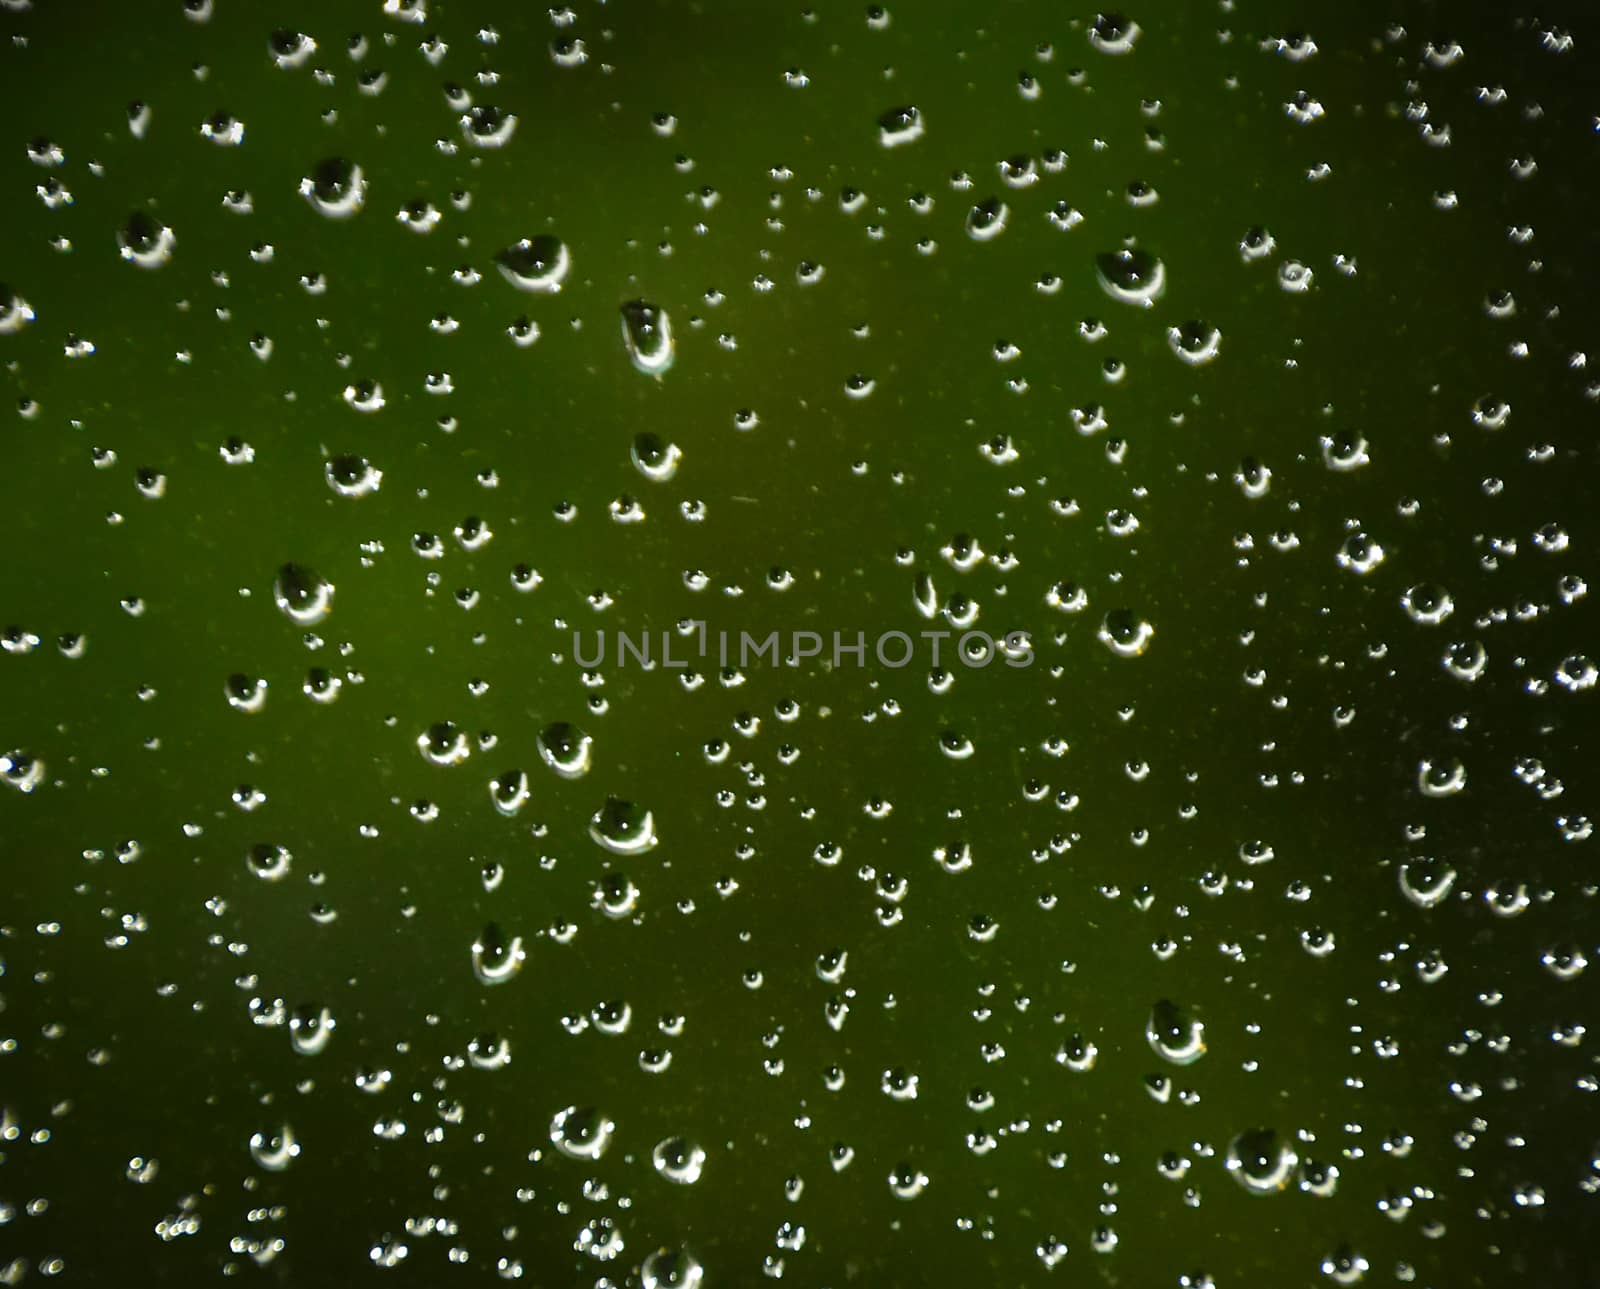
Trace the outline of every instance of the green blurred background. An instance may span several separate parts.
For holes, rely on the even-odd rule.
[[[1219,1285],[1330,1285],[1344,1258],[1375,1284],[1599,1285],[1594,975],[1550,969],[1596,954],[1591,670],[1595,449],[1596,72],[1587,15],[1476,4],[1151,3],[1128,55],[1093,47],[1094,12],[1045,3],[745,4],[428,2],[418,22],[377,2],[3,5],[0,278],[37,316],[0,344],[13,418],[3,435],[0,744],[44,762],[37,789],[0,793],[5,900],[0,1268],[100,1285],[264,1278],[292,1285],[511,1277],[542,1285],[673,1283],[652,1250],[687,1250],[708,1285]],[[1032,667],[967,669],[750,666],[736,676],[574,664],[572,631],[919,632],[913,578],[924,571],[993,633],[1031,632]],[[1334,1194],[1248,1195],[1223,1164],[1230,1140],[1259,1127],[1340,1173]],[[657,379],[628,364],[617,308],[639,297],[668,311],[677,361]],[[494,265],[503,246],[551,234],[573,264],[558,295],[519,294]],[[1131,243],[1166,265],[1166,293],[1147,310],[1108,297],[1094,261]],[[273,607],[274,573],[292,560],[335,584],[332,615],[307,632]],[[651,810],[660,845],[615,857],[589,839],[589,818],[613,795]],[[324,219],[295,189],[330,158],[359,164],[368,186],[354,217]],[[1152,1051],[1144,1027],[1161,999],[1204,1021],[1207,1054],[1179,1068]],[[597,1107],[617,1128],[598,1161],[554,1150],[550,1120],[566,1106]],[[593,736],[593,769],[568,782],[541,765],[535,736],[562,720]],[[470,949],[489,923],[525,941],[524,968],[502,987],[478,983]],[[116,234],[137,211],[176,234],[171,262],[149,272],[119,259]],[[651,1167],[652,1146],[677,1135],[707,1152],[699,1182],[673,1187]],[[1195,368],[1170,352],[1167,328],[1193,320],[1221,329],[1220,356]],[[503,149],[469,146],[461,96],[517,117]],[[1117,610],[1155,627],[1142,657],[1117,658],[1095,635]],[[294,1051],[283,1017],[326,1005],[337,1025],[323,1052]],[[324,471],[350,453],[383,471],[378,493],[341,498]],[[629,462],[641,432],[682,449],[675,477],[654,483]],[[472,739],[461,765],[431,765],[416,739],[447,720]],[[248,1144],[291,1125],[301,1153],[281,1172],[262,1168]],[[1456,877],[1436,908],[1405,898],[1403,864]],[[593,905],[606,873],[638,885],[637,913],[611,920]],[[884,149],[878,117],[907,104],[923,113],[922,138]],[[1386,557],[1364,576],[1336,559],[1351,532],[1370,533]],[[968,209],[998,196],[1010,211],[999,237],[968,237]],[[233,710],[224,685],[236,672],[268,682],[260,712]],[[287,878],[264,883],[247,860],[264,843],[293,853]],[[508,1067],[473,1069],[468,1044],[492,1033],[511,1045]],[[958,572],[940,549],[963,534],[1000,559]],[[525,770],[530,801],[502,816],[489,782]],[[1452,599],[1440,625],[1407,615],[1409,588]],[[1422,764],[1465,769],[1460,792],[1425,794]],[[315,39],[301,66],[276,66],[274,32]],[[1478,642],[1488,663],[1468,682],[1440,660]],[[313,667],[345,682],[327,706],[300,692]],[[1055,1060],[1073,1034],[1099,1049],[1084,1074]],[[394,218],[418,199],[442,214],[425,237]],[[236,148],[201,137],[218,112],[244,123]],[[382,410],[352,411],[344,389],[381,382]],[[632,1009],[621,1036],[585,1022],[617,1001]],[[1369,462],[1341,472],[1324,457],[1364,438]],[[1045,603],[1060,581],[1088,595],[1076,616]],[[886,1070],[917,1076],[914,1101],[884,1095]],[[609,1229],[623,1245],[607,1262],[576,1246]],[[1272,470],[1256,499],[1234,478],[1248,460]],[[902,1164],[928,1177],[916,1199],[890,1192]],[[972,868],[946,874],[933,852],[967,844]],[[494,537],[470,551],[452,534],[476,517]],[[1260,226],[1275,249],[1246,262],[1239,242]],[[843,979],[818,979],[817,955],[844,950]],[[1001,167],[1024,157],[1038,182],[1012,188]],[[1499,399],[1512,411],[1497,431],[1473,419]],[[540,334],[521,348],[505,332],[523,314]]]

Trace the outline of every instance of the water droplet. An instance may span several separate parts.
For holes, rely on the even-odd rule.
[[[609,1147],[615,1130],[615,1123],[593,1107],[581,1107],[571,1106],[557,1113],[551,1121],[549,1132],[550,1138],[560,1152],[570,1158],[590,1161],[599,1159]]]
[[[631,802],[614,797],[608,797],[603,807],[592,816],[589,830],[591,838],[604,849],[619,855],[638,854],[653,848],[658,842],[652,812]]]
[[[665,311],[641,299],[626,302],[621,308],[621,328],[624,345],[635,368],[644,374],[658,376],[671,368],[675,355],[670,322]]]
[[[256,1164],[267,1171],[283,1172],[300,1153],[300,1147],[290,1126],[285,1123],[278,1133],[271,1135],[259,1132],[253,1134],[248,1143],[249,1152]]]
[[[926,1173],[907,1163],[901,1163],[891,1170],[888,1179],[890,1191],[897,1199],[910,1200],[917,1198],[926,1190],[930,1180]]]
[[[249,866],[252,872],[265,881],[276,882],[287,876],[290,870],[292,859],[291,853],[281,845],[261,843],[252,847],[248,857]]]
[[[341,497],[356,498],[367,496],[377,492],[381,484],[382,472],[363,456],[341,455],[329,459],[325,467],[325,476],[330,488]]]
[[[1074,1072],[1087,1072],[1093,1068],[1098,1058],[1098,1047],[1091,1041],[1087,1040],[1080,1034],[1074,1034],[1057,1049],[1055,1060],[1063,1067]]]
[[[537,742],[539,754],[544,763],[563,778],[574,779],[587,774],[590,768],[592,741],[589,735],[577,727],[563,721],[547,725],[538,735]]]
[[[176,237],[170,228],[146,213],[138,212],[130,216],[118,235],[118,245],[122,259],[141,268],[150,269],[160,268],[170,261],[176,244]]]
[[[1341,1286],[1354,1285],[1363,1279],[1369,1267],[1368,1260],[1363,1256],[1346,1245],[1341,1245],[1323,1260],[1321,1267],[1324,1274]]]
[[[1291,1144],[1283,1140],[1273,1130],[1262,1128],[1241,1133],[1230,1142],[1224,1161],[1228,1171],[1244,1190],[1255,1195],[1279,1194],[1286,1189],[1298,1163],[1298,1157]]]
[[[6,284],[0,282],[0,335],[15,334],[35,318],[35,314],[31,307]]]
[[[526,955],[521,936],[513,936],[508,940],[496,923],[488,923],[471,945],[471,960],[474,973],[478,980],[485,985],[498,985],[510,981],[522,968]]]
[[[1443,587],[1429,583],[1420,583],[1409,588],[1402,596],[1402,606],[1412,620],[1423,625],[1437,625],[1449,617],[1454,610],[1453,599]]]
[[[264,707],[267,698],[268,686],[266,679],[249,676],[243,673],[236,673],[229,676],[225,684],[225,694],[230,706],[236,710],[251,714],[259,712]]]
[[[291,1045],[296,1052],[303,1055],[316,1055],[325,1049],[331,1039],[336,1023],[329,1009],[315,1004],[303,1004],[296,1007],[289,1021]]]
[[[331,611],[334,586],[304,566],[291,563],[282,566],[275,579],[273,591],[274,601],[280,611],[295,625],[305,627],[313,626],[326,618]]]
[[[500,814],[507,816],[515,815],[526,803],[531,795],[528,777],[524,771],[512,769],[490,782],[491,800]]]
[[[704,1277],[703,1265],[684,1248],[660,1248],[647,1255],[640,1267],[641,1289],[698,1289]]]
[[[1483,672],[1488,658],[1487,651],[1479,640],[1455,642],[1446,651],[1443,657],[1443,665],[1450,674],[1460,680],[1473,681]]]
[[[1420,908],[1431,908],[1440,904],[1450,894],[1457,876],[1456,870],[1443,862],[1432,858],[1420,858],[1400,864],[1398,871],[1398,879],[1401,892],[1409,902]]]
[[[1139,25],[1121,13],[1112,12],[1097,14],[1088,34],[1089,42],[1096,50],[1109,55],[1123,55],[1131,52],[1141,33]]]
[[[968,214],[965,227],[968,234],[974,241],[990,241],[1004,231],[1009,217],[1009,207],[998,198],[990,198],[973,206]]]
[[[566,244],[554,236],[542,235],[531,239],[525,237],[497,254],[496,263],[505,279],[521,291],[549,295],[560,291],[570,271],[571,259]]]
[[[1166,282],[1165,268],[1161,260],[1147,252],[1132,248],[1124,248],[1115,252],[1099,254],[1096,258],[1098,280],[1108,296],[1120,302],[1149,308],[1164,293]]]
[[[924,134],[924,124],[922,114],[916,106],[904,106],[891,109],[879,117],[880,141],[885,148],[893,148],[914,142]]]
[[[1509,402],[1492,394],[1486,394],[1475,400],[1472,409],[1472,421],[1484,429],[1494,430],[1502,429],[1507,423],[1512,410]]]
[[[441,721],[432,725],[417,738],[418,749],[425,759],[438,766],[451,766],[460,764],[467,759],[472,749],[467,734],[451,721]]]
[[[1163,1058],[1177,1065],[1188,1065],[1199,1059],[1206,1051],[1203,1023],[1184,1008],[1168,1000],[1161,1000],[1154,1005],[1146,1027],[1146,1036],[1153,1050]]]
[[[472,1038],[467,1045],[467,1058],[473,1068],[489,1071],[503,1068],[511,1062],[511,1046],[509,1040],[494,1033],[485,1033]]]
[[[1143,655],[1155,633],[1153,625],[1127,610],[1115,610],[1105,614],[1098,632],[1098,638],[1106,647],[1119,657],[1131,658]]]
[[[653,1148],[651,1157],[653,1166],[659,1175],[671,1182],[682,1185],[690,1185],[698,1181],[702,1173],[707,1154],[701,1147],[684,1137],[674,1136],[661,1141]]]
[[[354,215],[361,209],[365,199],[366,181],[361,167],[342,158],[329,158],[318,164],[311,175],[300,181],[299,192],[316,211],[330,218],[341,219]]]
[[[1383,546],[1365,532],[1358,531],[1349,535],[1342,544],[1336,556],[1336,561],[1340,567],[1359,575],[1369,574],[1382,563],[1385,557]]]
[[[1555,670],[1555,680],[1568,691],[1576,693],[1594,688],[1600,679],[1600,668],[1584,655],[1571,655],[1562,659]]]
[[[664,442],[656,433],[642,432],[635,436],[631,452],[631,460],[638,471],[651,481],[662,482],[671,479],[676,472],[681,458],[681,452],[675,444]]]
[[[1169,345],[1175,355],[1191,366],[1200,366],[1212,362],[1220,352],[1222,336],[1218,329],[1202,321],[1194,320],[1169,328],[1168,335]]]
[[[31,793],[43,780],[45,772],[45,762],[21,750],[14,749],[0,756],[0,776],[7,785],[25,794]]]
[[[511,138],[516,129],[518,117],[491,105],[481,105],[473,107],[460,117],[460,126],[464,139],[473,147],[481,149],[496,149],[504,146]]]
[[[304,65],[317,50],[317,42],[304,33],[287,29],[277,29],[269,37],[269,52],[276,67],[285,70],[294,70]]]
[[[233,147],[241,145],[245,137],[245,127],[244,123],[226,111],[215,113],[200,125],[200,135],[220,147]]]

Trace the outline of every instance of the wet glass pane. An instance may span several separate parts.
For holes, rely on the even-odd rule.
[[[0,777],[0,1282],[671,1286],[1582,1286],[1597,1274],[1600,1096],[1594,1041],[1596,576],[1596,35],[1592,12],[1465,4],[1159,3],[1123,15],[1049,3],[405,0],[328,3],[0,1],[0,453]]]

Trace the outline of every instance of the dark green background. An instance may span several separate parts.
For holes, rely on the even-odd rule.
[[[14,418],[2,436],[0,618],[43,643],[0,660],[0,743],[45,761],[38,791],[0,795],[4,960],[0,1262],[97,1283],[492,1279],[503,1257],[535,1285],[634,1284],[647,1252],[686,1245],[714,1285],[760,1285],[769,1253],[798,1285],[1323,1284],[1322,1260],[1348,1245],[1377,1284],[1598,1285],[1595,1047],[1550,1036],[1597,1019],[1593,971],[1557,981],[1540,955],[1596,946],[1594,843],[1563,841],[1559,824],[1593,812],[1593,698],[1553,679],[1564,657],[1600,654],[1591,598],[1562,603],[1558,579],[1594,576],[1597,376],[1573,357],[1595,347],[1596,30],[1583,16],[1484,4],[1149,4],[1131,56],[1091,48],[1092,9],[901,0],[876,31],[859,5],[583,3],[559,30],[541,5],[430,2],[423,25],[394,22],[375,4],[218,3],[204,24],[175,4],[39,3],[1,16],[0,275],[38,314],[0,347]],[[748,668],[737,685],[608,665],[592,690],[570,658],[572,630],[917,631],[912,569],[980,602],[982,628],[1033,632],[1033,667],[964,669],[942,696],[916,668]],[[1342,1170],[1336,1195],[1247,1196],[1222,1166],[1229,1139],[1260,1125]],[[493,267],[501,246],[549,232],[571,247],[573,272],[559,296],[520,296]],[[1165,261],[1169,288],[1150,311],[1109,300],[1093,265],[1130,238]],[[616,310],[638,296],[669,311],[678,360],[660,380],[628,365]],[[272,606],[273,573],[292,559],[338,587],[317,649]],[[662,840],[646,856],[608,857],[586,829],[609,794],[650,807]],[[321,219],[295,188],[330,157],[359,162],[370,185],[358,216]],[[1205,1020],[1207,1055],[1164,1071],[1143,1030],[1163,997]],[[329,1006],[338,1029],[316,1057],[251,1018],[252,999]],[[618,1128],[597,1164],[557,1155],[547,1126],[567,1104],[599,1106]],[[469,948],[488,922],[526,938],[526,967],[500,989],[477,984]],[[593,771],[569,783],[538,763],[536,732],[561,719],[593,734]],[[175,229],[173,262],[148,273],[119,261],[115,232],[138,210]],[[466,147],[446,84],[519,117],[503,151]],[[1422,911],[1401,895],[1398,865],[1430,855],[1458,872],[1451,899]],[[448,770],[417,755],[416,736],[441,720],[499,741]],[[648,1158],[673,1133],[707,1149],[699,1184],[668,1187]],[[1194,318],[1222,329],[1221,357],[1191,369],[1168,351],[1166,328]],[[1144,657],[1116,659],[1094,636],[1112,609],[1155,625]],[[613,923],[590,906],[603,872],[627,872],[643,893],[636,918]],[[322,473],[343,452],[383,469],[376,496],[340,499]],[[675,479],[651,484],[628,461],[642,430],[683,449]],[[304,1150],[285,1173],[257,1169],[246,1143],[290,1122]],[[633,1008],[627,1035],[568,1034],[560,1021],[615,999]],[[959,532],[1020,561],[958,574],[938,551]],[[1413,623],[1400,599],[1415,584],[1446,587],[1456,608],[1442,626]],[[627,1247],[605,1266],[572,1248],[591,1219],[613,1218]],[[876,119],[902,103],[922,110],[926,136],[886,152]],[[1069,165],[1011,192],[998,165],[1054,147]],[[1320,437],[1364,434],[1372,462],[1348,474],[1324,466]],[[524,768],[534,796],[514,819],[491,808],[488,780]],[[487,1030],[512,1044],[504,1071],[449,1068]],[[995,241],[965,236],[968,207],[999,194],[1012,214]],[[276,69],[267,41],[281,27],[318,40],[305,68]],[[1470,685],[1440,665],[1447,645],[1480,640],[1490,661]],[[1334,560],[1357,527],[1388,553],[1364,578]],[[232,711],[223,684],[236,671],[269,681],[260,714]],[[294,853],[287,881],[259,882],[245,856],[264,841]],[[1460,759],[1465,791],[1425,798],[1417,767]],[[1074,1031],[1099,1045],[1097,1068],[1075,1075],[1052,1058]],[[215,148],[198,130],[218,110],[245,122],[242,147]],[[352,380],[380,380],[388,406],[363,417],[340,394]],[[1271,492],[1250,501],[1232,478],[1247,456],[1271,466]],[[327,708],[299,692],[311,666],[348,677]],[[1087,590],[1089,610],[1063,618],[1043,598],[1062,579]],[[426,238],[392,217],[416,197],[444,211]],[[931,1178],[915,1201],[893,1198],[886,1177],[905,1162]],[[900,924],[879,925],[883,874],[907,879]],[[1320,51],[1296,64],[1261,43],[1300,30]],[[1243,264],[1237,244],[1257,224],[1277,239],[1272,257]],[[367,1250],[389,1239],[410,1247],[401,1270],[372,1271]],[[1163,1071],[1198,1103],[1153,1102],[1142,1080]],[[1484,898],[1522,883],[1532,906],[1502,919]],[[888,1067],[919,1075],[913,1103],[879,1092]],[[974,867],[945,875],[932,849],[966,841]],[[450,534],[471,515],[496,535],[470,554]],[[1471,420],[1486,395],[1513,406],[1497,433]],[[1565,791],[1541,796],[1513,773],[1531,759]],[[816,978],[818,953],[849,950],[840,986]],[[1305,295],[1278,288],[1285,259],[1315,270]],[[1327,111],[1303,127],[1283,107],[1302,89]],[[1111,429],[1085,438],[1069,414],[1094,403]],[[156,1223],[187,1210],[199,1231],[164,1243]],[[263,1270],[230,1240],[286,1243]],[[543,335],[521,350],[503,332],[524,311]],[[549,43],[575,36],[588,61],[560,69]],[[34,190],[54,174],[75,200],[50,211]],[[66,156],[48,173],[26,155],[41,135]],[[853,1010],[836,1034],[822,1007],[848,987]],[[1049,1274],[1034,1250],[1053,1235],[1071,1251]],[[1195,1161],[1178,1183],[1155,1168],[1169,1149]],[[997,467],[979,449],[1003,434],[1020,459]],[[125,125],[132,99],[154,112],[142,142]],[[441,562],[412,553],[415,532],[444,537]],[[643,524],[610,521],[620,495],[639,498]],[[806,1227],[799,1253],[773,1245],[783,1221]],[[1061,199],[1084,216],[1068,233],[1045,218]],[[160,501],[135,488],[142,467],[168,476]],[[664,1075],[638,1069],[645,1047],[672,1049]],[[241,783],[269,794],[253,814],[229,801]],[[393,1071],[383,1094],[355,1087],[362,1068]],[[125,1178],[131,1156],[160,1160],[148,1185]],[[946,730],[974,741],[970,760],[942,755]],[[220,460],[232,437],[255,448],[249,466]],[[544,579],[526,596],[509,583],[520,562]],[[253,215],[221,208],[228,189],[251,191]],[[1276,858],[1248,868],[1239,847],[1260,839]]]

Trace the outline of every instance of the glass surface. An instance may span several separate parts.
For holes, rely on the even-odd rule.
[[[1596,577],[1596,43],[1592,10],[1472,4],[1154,3],[1121,17],[1047,3],[613,3],[0,0],[0,367],[5,379],[1,687],[0,1280],[6,1282],[685,1286],[1515,1286],[1600,1284],[1600,1073],[1594,1056]]]

